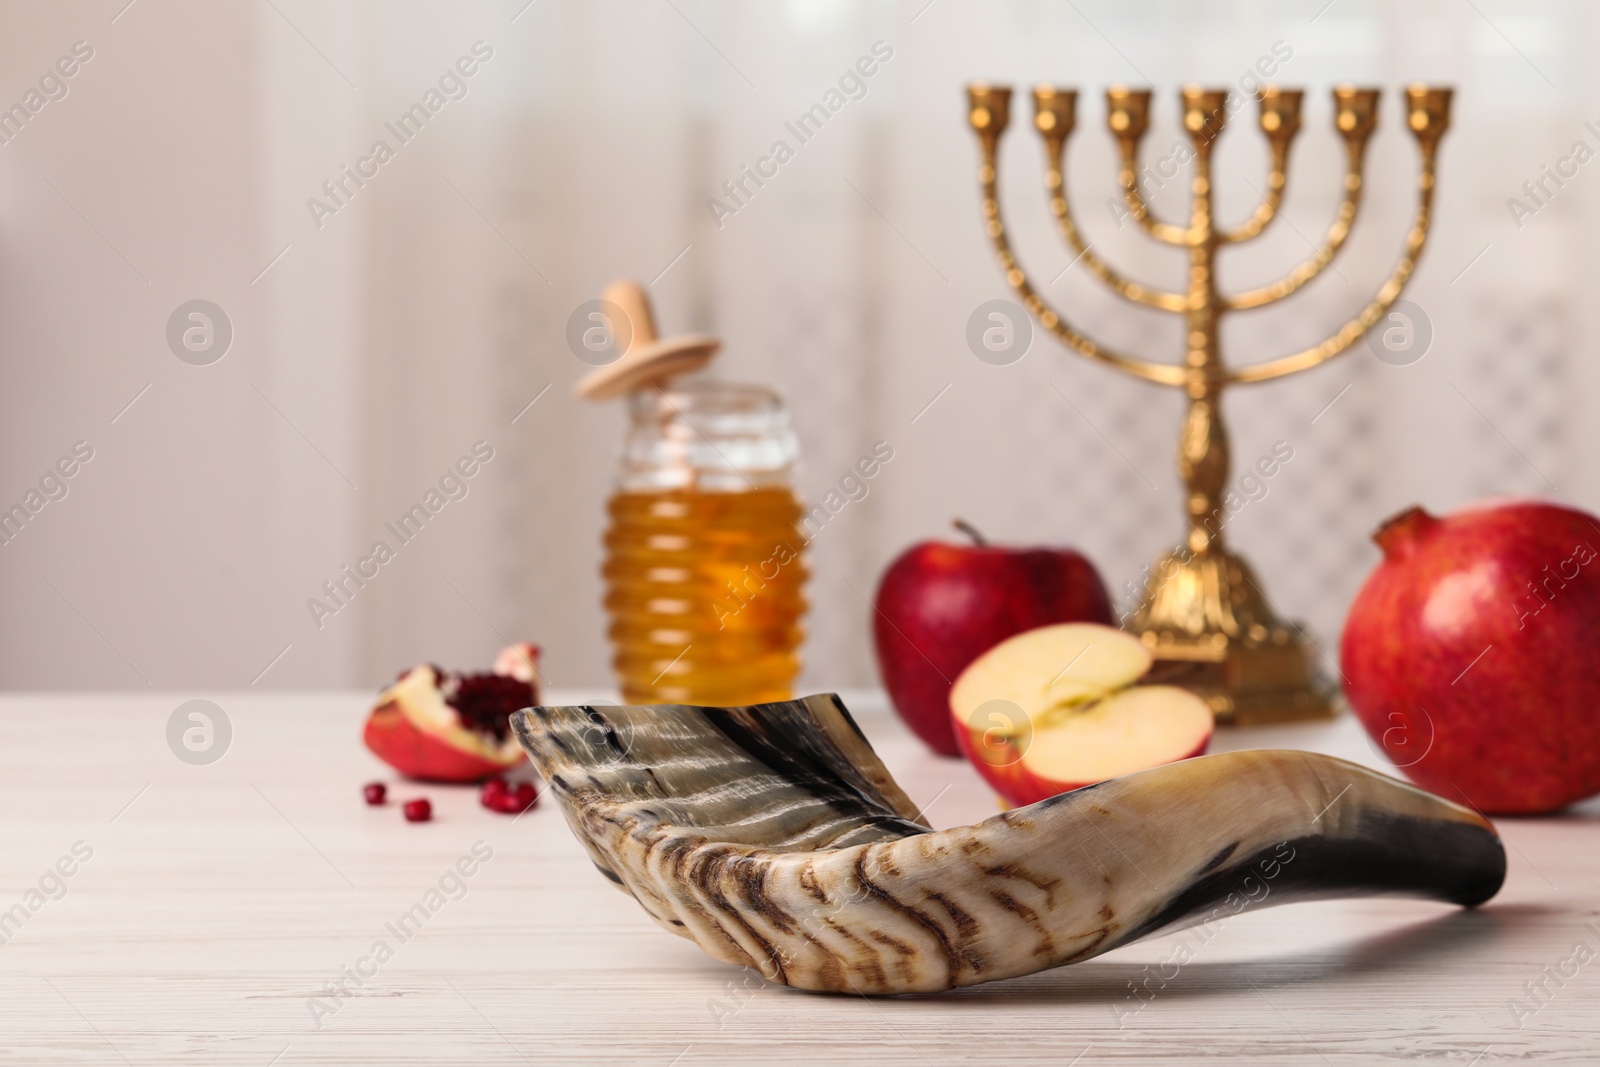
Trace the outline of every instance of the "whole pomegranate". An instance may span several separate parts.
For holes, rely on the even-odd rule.
[[[1546,813],[1600,792],[1600,521],[1580,511],[1540,501],[1474,507],[1440,519],[1415,506],[1384,523],[1373,536],[1385,557],[1359,591],[1346,621],[1340,653],[1348,700],[1372,737],[1410,778],[1433,792],[1492,813]]]

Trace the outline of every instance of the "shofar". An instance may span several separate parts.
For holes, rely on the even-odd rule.
[[[1247,751],[1195,758],[1083,788],[967,826],[934,832],[886,770],[836,695],[725,710],[675,705],[538,707],[515,713],[514,728],[600,872],[631,894],[658,923],[726,963],[753,967],[768,979],[809,990],[882,994],[936,991],[1016,976],[1087,959],[1184,920],[1203,921],[1247,906],[1341,896],[1402,893],[1473,906],[1497,893],[1506,871],[1503,847],[1490,823],[1468,810],[1347,761],[1300,751]]]

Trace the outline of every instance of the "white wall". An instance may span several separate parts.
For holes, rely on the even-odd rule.
[[[0,554],[0,684],[17,689],[374,685],[416,660],[483,663],[504,636],[541,641],[554,683],[590,685],[607,677],[597,572],[602,509],[622,416],[569,397],[584,367],[564,347],[566,316],[616,274],[656,278],[662,325],[723,334],[722,374],[776,383],[794,408],[805,451],[804,494],[815,499],[876,439],[893,443],[896,459],[815,542],[808,685],[870,684],[867,594],[893,554],[961,515],[1002,540],[1067,540],[1085,548],[1117,586],[1177,536],[1176,397],[1084,364],[1044,337],[1013,367],[981,365],[962,340],[970,312],[1006,292],[977,223],[975,156],[959,90],[970,79],[1075,83],[1086,89],[1070,171],[1080,218],[1103,256],[1169,285],[1182,265],[1104,209],[1115,179],[1098,90],[1113,80],[1157,85],[1152,158],[1176,142],[1174,87],[1192,79],[1228,85],[1279,40],[1294,51],[1279,80],[1312,90],[1283,220],[1223,267],[1229,287],[1264,282],[1304,256],[1333,213],[1339,160],[1326,89],[1344,79],[1389,90],[1368,168],[1369,200],[1346,254],[1298,300],[1229,325],[1224,342],[1240,362],[1306,346],[1354,312],[1388,271],[1408,220],[1415,161],[1394,91],[1412,78],[1457,85],[1455,124],[1444,145],[1436,233],[1409,296],[1433,319],[1434,348],[1414,367],[1384,366],[1363,349],[1316,373],[1229,396],[1235,455],[1242,463],[1286,439],[1297,457],[1231,528],[1278,605],[1330,639],[1374,554],[1365,532],[1414,499],[1444,510],[1489,492],[1540,493],[1599,507],[1590,278],[1597,180],[1590,165],[1519,229],[1505,201],[1581,138],[1600,107],[1586,52],[1596,17],[1581,3],[1226,3],[772,3],[537,0],[437,6],[118,0],[93,6],[10,6],[0,17],[0,104],[15,100],[80,39],[95,55],[0,153],[0,503],[11,504],[78,439],[94,446],[93,458]],[[480,438],[496,457],[428,529],[319,630],[304,604]],[[879,39],[895,52],[852,103],[737,215],[715,226],[704,202]],[[305,204],[480,39],[494,51],[456,99],[319,228]],[[1037,144],[1021,108],[1005,151],[1004,191],[1020,254],[1046,284],[1070,262],[1045,214]],[[1047,289],[1092,333],[1160,358],[1176,357],[1176,324],[1118,306],[1076,268]],[[199,296],[225,308],[237,335],[222,361],[200,368],[175,359],[163,336],[172,309]],[[1265,158],[1248,112],[1224,138],[1216,175],[1225,218],[1252,208]],[[1181,181],[1155,196],[1176,217]]]

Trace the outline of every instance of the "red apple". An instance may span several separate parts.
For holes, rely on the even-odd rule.
[[[1545,502],[1519,502],[1469,509],[1438,519],[1416,506],[1387,521],[1374,535],[1385,556],[1357,595],[1346,621],[1342,642],[1342,666],[1348,700],[1372,737],[1414,782],[1441,795],[1493,813],[1546,813],[1600,792],[1600,579],[1600,522],[1586,513]]]
[[[538,647],[525,643],[503,649],[492,673],[458,674],[424,664],[409,670],[381,694],[364,727],[363,740],[374,753],[401,773],[420,780],[448,782],[477,782],[508,769],[526,758],[508,724],[511,712],[538,704],[537,671]]]
[[[1173,686],[1136,684],[1151,668],[1152,656],[1139,640],[1118,629],[1092,624],[1062,624],[1033,629],[1007,639],[974,660],[957,679],[950,693],[950,716],[957,743],[982,776],[1012,805],[1025,805],[1090,784],[1205,753],[1214,730],[1214,718],[1207,704],[1192,692]]]
[[[974,544],[923,542],[908,549],[891,564],[880,583],[875,599],[874,636],[880,672],[893,706],[910,728],[935,751],[954,757],[959,753],[949,714],[949,689],[957,675],[980,654],[1014,634],[1049,624],[1078,621],[1111,624],[1113,615],[1107,589],[1093,565],[1080,553],[1064,547],[1004,547],[990,545],[968,525],[957,522]]]

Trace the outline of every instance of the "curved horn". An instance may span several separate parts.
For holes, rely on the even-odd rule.
[[[713,709],[683,706],[537,707],[516,713],[513,725],[595,865],[667,930],[694,941],[711,956],[801,989],[882,994],[935,991],[1011,977],[1084,960],[1185,920],[1204,922],[1252,907],[1313,898],[1400,893],[1471,906],[1492,897],[1503,881],[1506,858],[1493,826],[1473,812],[1351,763],[1301,751],[1253,751],[1196,758],[1087,787],[968,826],[932,831],[887,772],[836,695],[775,704]]]

